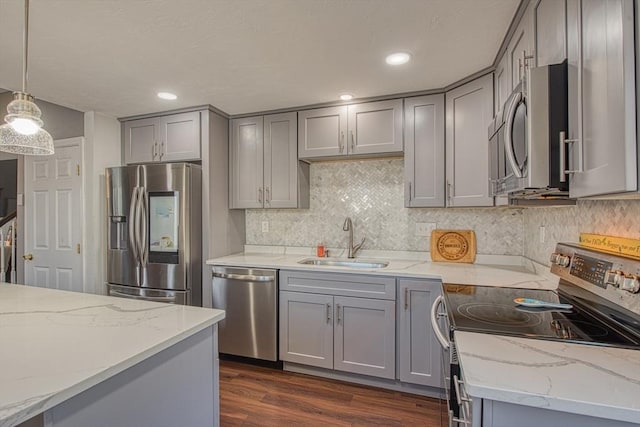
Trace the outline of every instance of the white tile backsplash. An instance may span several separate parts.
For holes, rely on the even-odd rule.
[[[405,208],[403,191],[404,181],[403,159],[374,159],[370,160],[324,162],[311,164],[310,171],[310,209],[253,209],[246,212],[246,243],[250,245],[266,245],[311,247],[321,242],[330,247],[347,247],[348,233],[342,230],[343,222],[348,215],[352,218],[355,228],[354,242],[359,242],[363,236],[367,239],[362,249],[376,250],[429,251],[429,237],[416,236],[416,223],[436,223],[439,229],[473,229],[476,233],[479,254],[511,255],[523,255],[523,209],[503,208]],[[269,221],[269,232],[262,233],[262,221]]]

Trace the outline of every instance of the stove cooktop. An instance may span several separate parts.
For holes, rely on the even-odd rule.
[[[444,295],[451,331],[458,330],[542,339],[640,349],[640,317],[609,302],[592,293],[561,281],[558,291],[447,284],[444,285]],[[551,302],[572,304],[573,308],[568,310],[530,308],[517,306],[513,300],[519,297],[531,298]]]

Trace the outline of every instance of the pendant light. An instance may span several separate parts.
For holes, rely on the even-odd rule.
[[[29,10],[29,0],[24,0],[25,8],[24,12],[23,53],[23,66],[22,91],[13,92],[14,100],[7,105],[7,114],[4,119],[6,123],[0,126],[0,151],[23,155],[50,155],[54,153],[54,149],[52,136],[42,128],[41,111],[38,106],[34,103],[34,99],[27,91],[28,32]]]

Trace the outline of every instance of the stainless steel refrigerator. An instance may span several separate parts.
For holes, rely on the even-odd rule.
[[[108,294],[113,296],[202,306],[202,217],[201,168],[197,165],[182,163],[135,165],[106,169],[108,232],[107,265],[107,282]]]

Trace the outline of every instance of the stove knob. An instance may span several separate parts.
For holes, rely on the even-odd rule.
[[[557,253],[552,253],[550,257],[550,260],[551,264],[558,264],[558,260],[559,254]]]
[[[569,267],[569,266],[571,262],[571,258],[568,256],[561,255],[559,256],[558,257],[558,264],[563,267]]]
[[[633,293],[637,293],[640,289],[640,281],[638,277],[639,276],[628,276],[630,277],[625,277],[620,287],[620,289],[622,289]]]
[[[614,285],[618,287],[619,288],[621,287],[625,279],[625,276],[623,272],[621,271],[617,271],[615,272],[614,281]]]
[[[608,270],[605,272],[604,283],[607,284],[613,285],[619,287],[624,279],[624,274],[620,271],[612,270]]]

